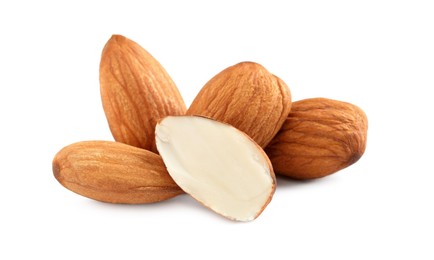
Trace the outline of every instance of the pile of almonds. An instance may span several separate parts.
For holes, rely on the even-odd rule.
[[[257,63],[243,62],[227,68],[208,81],[187,110],[183,100],[176,86],[160,63],[138,44],[120,35],[113,35],[104,48],[100,65],[100,87],[103,107],[115,141],[83,141],[66,146],[57,153],[53,161],[53,172],[56,179],[66,188],[85,197],[104,202],[131,204],[152,203],[172,198],[183,193],[187,193],[204,205],[219,214],[232,220],[247,221],[255,219],[267,207],[277,187],[275,173],[299,180],[319,178],[332,174],[356,162],[363,154],[366,146],[367,118],[361,109],[349,103],[323,98],[314,98],[292,102],[290,91],[286,83]]]

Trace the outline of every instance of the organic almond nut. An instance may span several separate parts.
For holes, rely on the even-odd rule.
[[[113,35],[103,49],[100,65],[100,88],[103,108],[107,118],[110,129],[116,141],[156,152],[154,130],[158,120],[168,115],[183,115],[186,110],[184,102],[175,84],[160,63],[138,44],[120,35]]]
[[[192,103],[187,112],[188,115],[199,115],[208,117],[223,122],[230,124],[247,134],[263,148],[268,144],[278,131],[287,117],[291,107],[291,96],[289,88],[282,80],[268,72],[264,67],[256,63],[250,62],[242,62],[226,69],[219,73],[206,83]]]
[[[156,127],[157,147],[167,167],[169,173],[177,184],[187,193],[207,207],[229,219],[241,221],[249,221],[255,219],[262,212],[273,196],[275,189],[275,176],[270,162],[264,151],[246,134],[227,124],[206,118],[195,116],[170,116],[161,120]]]
[[[103,202],[132,204],[151,203],[161,201],[177,196],[183,192],[175,183],[168,173],[164,164],[160,156],[149,151],[141,149],[121,143],[105,141],[85,141],[68,145],[57,153],[53,161],[53,172],[55,177],[63,186],[72,191],[86,197]]]
[[[368,122],[365,113],[358,107],[352,104],[335,100],[320,98],[313,98],[293,102],[291,112],[279,132],[265,150],[271,161],[275,172],[296,179],[310,179],[323,177],[329,175],[349,166],[358,161],[363,154],[366,146]]]

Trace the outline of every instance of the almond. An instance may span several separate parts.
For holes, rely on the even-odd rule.
[[[347,167],[358,161],[363,154],[366,146],[368,122],[365,113],[358,107],[349,103],[323,98],[311,98],[292,103],[292,109],[282,128],[265,150],[271,161],[275,172],[296,179],[310,179],[322,177],[329,175]]]
[[[151,152],[121,143],[105,141],[85,141],[72,144],[64,148],[57,153],[53,161],[53,172],[56,179],[66,188],[85,197],[104,202],[133,204],[157,202],[171,198],[183,193],[170,176],[160,156]]]
[[[275,176],[270,162],[264,151],[249,136],[230,125],[206,118],[195,116],[170,116],[161,120],[157,125],[156,129],[157,147],[168,169],[169,173],[177,184],[187,193],[207,207],[229,219],[240,221],[249,221],[255,219],[261,213],[271,200],[275,190]]]
[[[279,130],[287,117],[291,107],[291,96],[289,88],[282,80],[268,72],[264,67],[256,63],[250,62],[242,62],[226,69],[219,73],[206,83],[192,103],[187,112],[188,115],[199,115],[208,117],[223,122],[230,124],[249,135],[252,139],[262,147],[266,146]]]
[[[159,119],[169,115],[181,115],[185,113],[186,109],[184,102],[176,86],[168,74],[158,61],[139,45],[131,40],[119,35],[113,35],[103,49],[100,65],[100,87],[102,103],[112,135],[116,141],[156,152],[154,131],[156,123]]]

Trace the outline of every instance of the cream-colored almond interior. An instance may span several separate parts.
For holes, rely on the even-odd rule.
[[[170,174],[176,183],[186,192],[206,206],[225,217],[241,221],[248,221],[254,219],[266,205],[274,192],[275,186],[272,169],[269,165],[267,157],[255,143],[242,132],[231,126],[206,118],[194,116],[175,116],[163,119],[156,127],[156,142],[158,150],[163,159]]]

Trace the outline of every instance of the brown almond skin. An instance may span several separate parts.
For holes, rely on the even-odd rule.
[[[103,50],[100,65],[100,88],[102,103],[112,135],[116,141],[149,150],[157,153],[154,133],[156,124],[159,119],[169,115],[185,115],[186,107],[178,89],[168,74],[158,61],[139,45],[133,41],[121,35],[113,35],[106,44]]]
[[[56,154],[53,163],[53,172],[55,177],[63,186],[72,191],[83,196],[99,201],[113,203],[134,204],[151,203],[169,199],[183,193],[170,176],[167,171],[161,157],[154,153],[118,142],[100,141],[83,141],[66,146]]]
[[[187,111],[187,115],[199,115],[208,117],[223,122],[230,124],[249,135],[259,146],[264,147],[271,141],[281,127],[288,115],[291,108],[291,94],[289,88],[282,80],[268,72],[264,67],[259,64],[252,62],[243,62],[227,68],[208,81],[198,94]]]
[[[368,123],[365,113],[358,107],[349,103],[323,98],[313,98],[298,101],[293,103],[291,112],[279,132],[265,150],[271,161],[274,169],[276,173],[296,179],[305,180],[319,178],[329,175],[347,167],[358,161],[365,151],[366,146]]]

